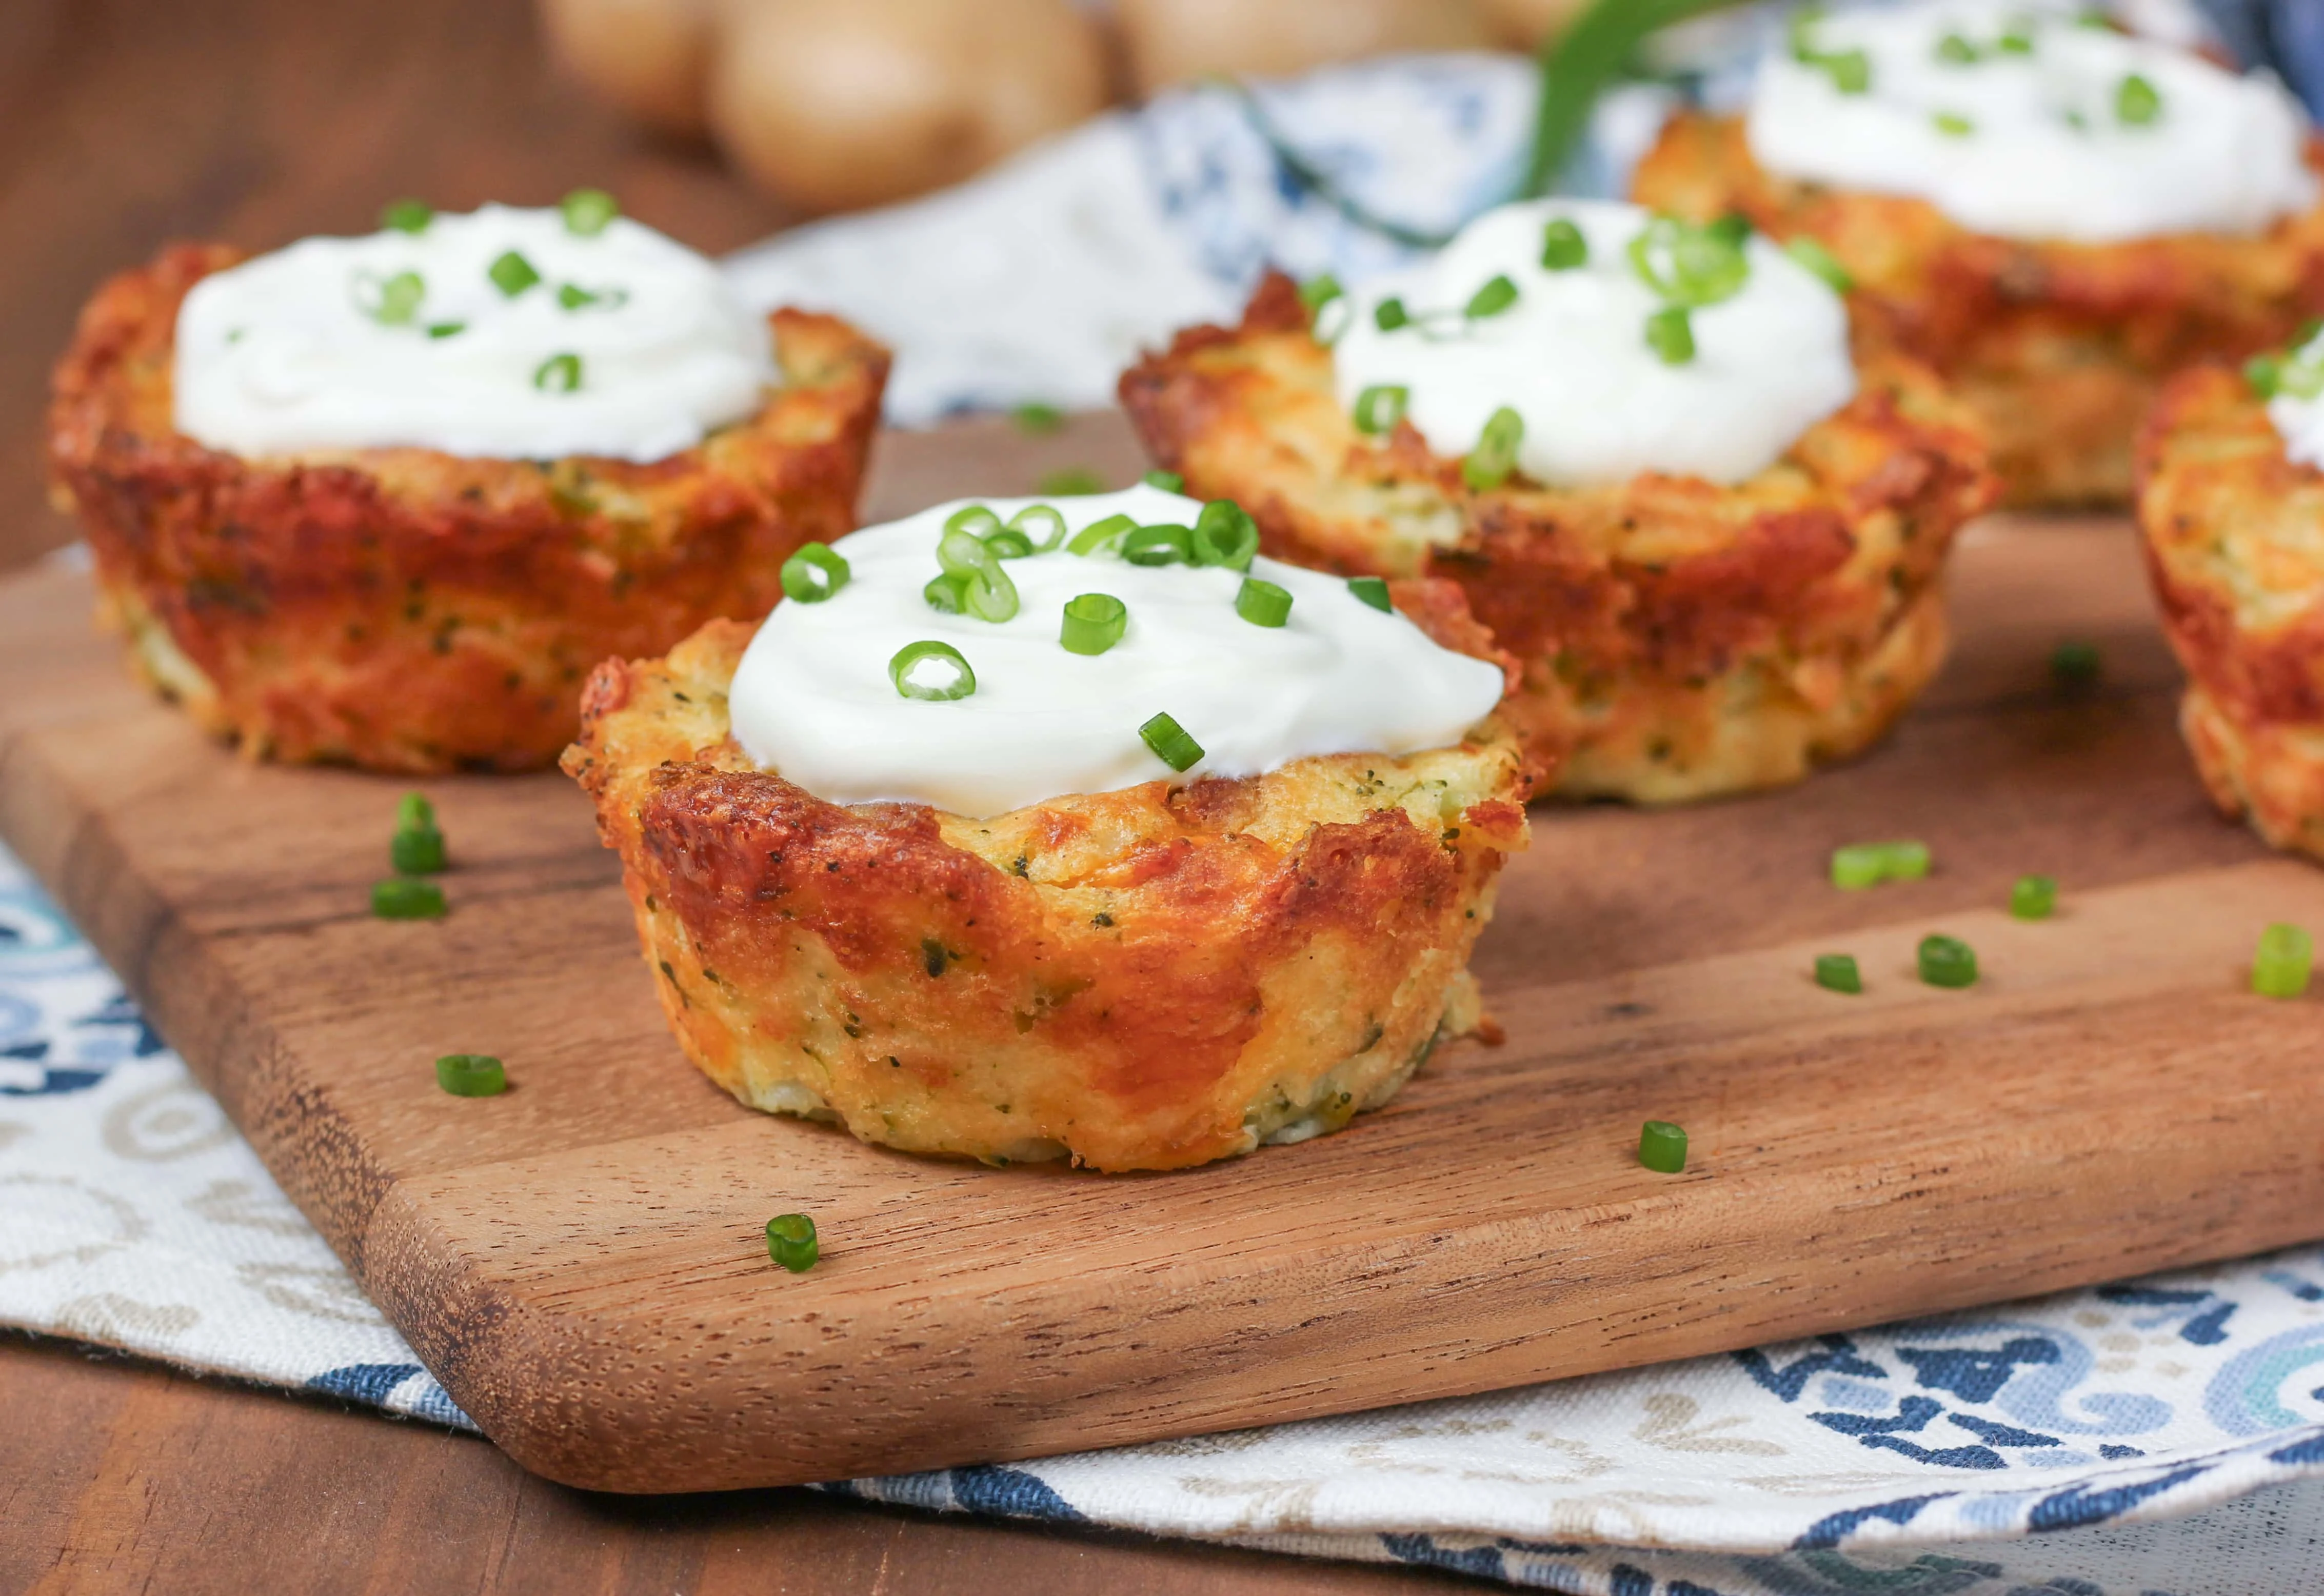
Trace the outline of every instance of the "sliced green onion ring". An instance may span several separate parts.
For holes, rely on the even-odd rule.
[[[2055,878],[2040,875],[2028,875],[2019,878],[2013,885],[2009,907],[2012,917],[2023,920],[2038,920],[2049,918],[2055,910],[2059,889]]]
[[[1635,272],[1663,299],[1690,308],[1702,308],[1731,299],[1748,284],[1750,268],[1745,244],[1748,230],[1739,235],[1724,221],[1698,227],[1669,216],[1656,216],[1631,242],[1627,250]]]
[[[976,619],[997,624],[1013,618],[1020,608],[1020,596],[1012,578],[995,562],[966,577],[964,594],[964,612]]]
[[[1854,955],[1843,954],[1817,955],[1814,964],[1814,978],[1816,984],[1830,991],[1852,995],[1864,992],[1860,970]]]
[[[552,355],[537,368],[533,376],[533,385],[541,391],[569,393],[579,390],[583,383],[583,366],[581,357],[576,354],[567,352]]]
[[[1589,261],[1589,248],[1586,237],[1572,220],[1561,217],[1549,222],[1545,226],[1541,260],[1544,269],[1554,272],[1571,271],[1585,266]]]
[[[1301,284],[1297,291],[1302,303],[1312,315],[1325,305],[1343,297],[1344,290],[1335,275],[1327,272]]]
[[[2154,124],[2162,115],[2163,104],[2161,94],[2151,80],[2134,72],[2125,77],[2117,86],[2115,105],[2117,120],[2127,125],[2144,126]]]
[[[1383,613],[1393,613],[1392,602],[1387,581],[1376,576],[1365,576],[1350,578],[1347,585],[1351,593],[1361,602]]]
[[[1488,492],[1501,485],[1515,469],[1525,430],[1523,419],[1512,407],[1498,408],[1488,420],[1476,447],[1462,460],[1463,483],[1473,492]]]
[[[764,1227],[768,1249],[771,1260],[791,1273],[802,1273],[813,1268],[819,1259],[819,1241],[814,1221],[807,1215],[795,1213],[775,1216]]]
[[[1036,545],[1025,531],[1013,526],[1005,526],[986,535],[982,541],[986,550],[999,559],[1010,559],[1028,557],[1036,552]]]
[[[821,603],[834,596],[847,585],[853,575],[848,561],[820,540],[806,543],[786,559],[779,570],[779,580],[787,597],[801,603]]]
[[[420,200],[407,198],[391,202],[383,208],[379,218],[383,228],[415,235],[424,232],[430,223],[435,213],[429,206]]]
[[[991,528],[974,530],[948,528],[941,536],[936,551],[938,563],[947,576],[967,578],[995,563],[993,555],[983,540],[989,531],[1002,530],[997,523]]]
[[[1125,535],[1120,543],[1121,558],[1131,564],[1150,567],[1192,562],[1193,530],[1185,525],[1165,524],[1141,526]]]
[[[1810,235],[1800,234],[1787,241],[1783,247],[1794,261],[1821,279],[1836,292],[1847,294],[1855,288],[1855,279],[1821,242]]]
[[[1067,551],[1074,555],[1087,557],[1111,546],[1127,533],[1135,530],[1138,524],[1134,518],[1125,513],[1117,513],[1086,526],[1072,537],[1066,545]]]
[[[1374,318],[1379,330],[1385,332],[1397,330],[1409,324],[1411,317],[1401,299],[1394,296],[1383,300],[1375,307]]]
[[[1688,364],[1696,357],[1697,347],[1692,330],[1689,307],[1674,303],[1650,315],[1645,324],[1646,343],[1666,365]]]
[[[1178,493],[1183,492],[1185,484],[1182,474],[1157,468],[1146,472],[1141,479],[1146,484],[1167,492]]]
[[[512,249],[496,257],[487,269],[487,277],[504,297],[516,298],[541,281],[540,274],[521,254]]]
[[[1045,553],[1056,549],[1064,542],[1066,533],[1065,518],[1055,507],[1046,503],[1037,503],[1024,507],[1010,519],[1006,530],[1024,534],[1028,540],[1036,540],[1033,551]]]
[[[943,529],[945,533],[966,531],[979,538],[1003,524],[998,514],[985,504],[973,503],[957,510],[945,519]]]
[[[1975,951],[1967,944],[1951,936],[1932,934],[1923,938],[1916,951],[1920,977],[1925,984],[1948,989],[1963,989],[1975,984],[1979,975]]]
[[[2251,977],[2252,991],[2258,995],[2279,999],[2296,999],[2305,994],[2312,976],[2314,959],[2313,939],[2303,927],[2287,923],[2275,923],[2265,927],[2259,940]]]
[[[1206,503],[1194,525],[1189,549],[1190,563],[1199,566],[1216,566],[1246,572],[1259,547],[1259,535],[1253,519],[1232,500],[1216,500]]]
[[[959,650],[947,643],[931,639],[907,644],[892,657],[889,669],[891,681],[901,697],[931,702],[953,701],[971,696],[976,691],[976,679],[972,667]],[[950,667],[949,680],[934,684],[915,679],[912,673],[924,661],[934,660]]]
[[[1668,1121],[1648,1121],[1642,1125],[1637,1158],[1642,1166],[1657,1173],[1676,1175],[1684,1171],[1688,1149],[1688,1135],[1682,1127]]]
[[[1246,577],[1238,592],[1235,603],[1236,613],[1248,623],[1266,628],[1279,628],[1286,625],[1293,606],[1293,595],[1279,585],[1257,577]]]
[[[599,189],[585,188],[569,192],[561,201],[559,208],[567,229],[577,236],[594,236],[603,232],[620,213],[618,203],[610,193]]]
[[[1168,713],[1157,713],[1140,725],[1139,732],[1142,739],[1155,754],[1175,771],[1183,772],[1203,759],[1205,750]]]
[[[1507,274],[1498,274],[1479,288],[1464,306],[1463,315],[1470,319],[1488,318],[1502,314],[1514,306],[1520,294],[1515,282]]]
[[[1392,432],[1405,417],[1410,392],[1407,386],[1381,384],[1366,387],[1360,392],[1352,409],[1351,417],[1354,425],[1360,432],[1375,436]]]
[[[1060,644],[1069,651],[1086,656],[1101,655],[1120,641],[1126,632],[1127,608],[1121,600],[1109,594],[1093,593],[1077,595],[1064,605],[1060,634]]]
[[[923,586],[923,597],[930,608],[943,613],[956,614],[965,613],[967,581],[964,578],[940,574]]]
[[[503,1063],[497,1056],[477,1054],[456,1054],[438,1056],[434,1065],[438,1087],[449,1094],[469,1097],[500,1095],[508,1088]]]

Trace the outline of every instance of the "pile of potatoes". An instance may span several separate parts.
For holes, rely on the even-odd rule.
[[[1111,103],[1213,71],[1266,78],[1381,53],[1496,47],[1532,48],[1582,0],[1113,0],[1110,8],[1066,0],[539,0],[545,32],[565,69],[641,122],[680,134],[707,134],[742,171],[779,198],[807,213],[831,212],[883,204],[961,180],[1041,137],[1075,125]]]

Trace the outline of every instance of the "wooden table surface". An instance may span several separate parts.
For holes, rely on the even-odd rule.
[[[862,1591],[1355,1592],[1447,1590],[1468,1581],[1137,1539],[936,1518],[785,1491],[652,1500],[586,1496],[532,1479],[480,1440],[20,1335],[0,1337],[0,1591]],[[639,134],[552,76],[521,0],[0,0],[0,571],[21,566],[72,534],[45,503],[39,436],[48,369],[97,281],[175,237],[222,237],[265,248],[310,232],[365,230],[383,199],[409,193],[456,209],[489,198],[540,203],[586,182],[612,188],[632,213],[699,248],[722,252],[766,235],[785,219],[779,207],[732,179],[706,150]]]

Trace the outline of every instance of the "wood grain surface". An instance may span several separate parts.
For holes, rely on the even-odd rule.
[[[2324,922],[2324,874],[2268,855],[2206,807],[2172,732],[2173,684],[2121,525],[1992,523],[1972,534],[1959,559],[1960,660],[1887,749],[1795,791],[1666,814],[1544,808],[1478,963],[1508,1044],[1448,1049],[1391,1106],[1338,1136],[1184,1175],[1126,1178],[924,1162],[742,1110],[693,1075],[664,1031],[614,879],[578,794],[557,777],[429,783],[457,858],[445,923],[385,924],[364,912],[400,787],[354,774],[241,765],[128,686],[79,618],[81,578],[50,573],[0,587],[0,830],[49,882],[455,1398],[520,1462],[558,1481],[627,1491],[728,1488],[1051,1453],[1442,1396],[1740,1346],[2256,1250],[2324,1232],[2324,1036],[2316,1002],[2267,1003],[2239,990],[2256,931],[2272,918]],[[1043,464],[1002,428],[885,439],[874,512],[959,491],[1001,492]],[[1923,835],[1941,863],[1929,881],[1844,895],[1821,881],[1835,843]],[[1911,979],[1913,944],[1929,929],[1964,936],[1987,972],[1972,992],[1936,992]],[[438,1093],[429,1061],[453,1049],[501,1054],[515,1089],[481,1102]],[[796,1278],[766,1263],[760,1226],[791,1208],[817,1215],[826,1261]],[[1686,1124],[1695,1158],[1682,1178],[1645,1172],[1631,1153],[1646,1116]],[[2047,653],[2067,633],[2102,643],[2107,676],[2087,693],[2052,685]],[[2057,919],[2022,925],[1997,907],[2028,870],[2066,882]],[[1119,423],[1096,419],[1039,446],[1125,469]],[[1825,949],[1856,952],[1871,990],[1847,999],[1814,988],[1806,968]]]

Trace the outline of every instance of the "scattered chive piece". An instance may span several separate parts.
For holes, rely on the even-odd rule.
[[[537,368],[533,376],[533,386],[545,392],[571,392],[577,391],[582,385],[583,371],[581,357],[576,354],[567,352],[550,356]]]
[[[1387,581],[1376,575],[1349,578],[1348,586],[1351,594],[1360,601],[1383,613],[1394,613]]]
[[[487,277],[504,296],[514,298],[541,281],[540,275],[522,254],[512,250],[504,253],[494,260],[488,268]]]
[[[503,1063],[496,1056],[476,1054],[456,1054],[439,1056],[435,1065],[437,1082],[444,1093],[465,1097],[482,1097],[500,1094],[506,1090],[507,1083]]]
[[[2280,923],[2268,926],[2260,937],[2251,976],[2252,990],[2258,995],[2280,999],[2296,999],[2304,994],[2310,983],[2313,964],[2313,945],[2310,934],[2300,927]]]
[[[1802,234],[1789,240],[1783,247],[1792,259],[1818,277],[1837,292],[1843,294],[1852,291],[1855,285],[1854,278],[1822,243],[1811,235]]]
[[[1190,562],[1198,566],[1216,566],[1246,572],[1259,549],[1259,537],[1254,520],[1232,500],[1216,500],[1205,504],[1193,529],[1189,547]]]
[[[1300,285],[1298,291],[1301,301],[1312,316],[1323,306],[1343,296],[1343,288],[1334,274],[1327,272]]]
[[[374,917],[385,919],[442,918],[447,910],[441,889],[431,881],[396,877],[374,882],[371,893],[371,908]]]
[[[1101,655],[1120,641],[1126,631],[1127,608],[1120,599],[1108,594],[1096,593],[1079,595],[1064,604],[1060,635],[1061,645],[1069,651],[1086,656]]]
[[[1671,305],[1649,316],[1645,324],[1646,342],[1665,364],[1674,365],[1687,364],[1695,358],[1697,351],[1692,329],[1690,310],[1684,305]]]
[[[1243,619],[1256,625],[1268,628],[1280,628],[1286,624],[1293,605],[1292,595],[1279,585],[1256,577],[1246,577],[1238,592],[1235,603],[1236,613]]]
[[[1524,420],[1516,410],[1504,406],[1496,410],[1486,422],[1476,447],[1463,459],[1462,469],[1463,482],[1471,492],[1487,492],[1502,485],[1517,466],[1517,453],[1524,436]]]
[[[1066,545],[1067,551],[1074,555],[1087,557],[1108,546],[1137,527],[1136,520],[1125,513],[1116,513],[1087,526],[1073,536]]]
[[[819,1244],[814,1222],[805,1213],[789,1213],[774,1217],[767,1222],[765,1232],[770,1258],[777,1264],[793,1274],[809,1271],[819,1260]]]
[[[1375,435],[1392,432],[1404,418],[1410,391],[1404,385],[1372,385],[1360,391],[1352,410],[1352,422],[1360,432]]]
[[[1918,946],[1918,964],[1921,980],[1928,985],[1950,989],[1968,988],[1978,979],[1976,954],[1966,943],[1950,936],[1933,934],[1923,938]]]
[[[1383,332],[1394,331],[1407,325],[1411,318],[1407,310],[1400,298],[1391,297],[1381,300],[1375,309],[1374,317],[1377,327]]]
[[[1936,58],[1942,62],[1956,65],[1974,65],[1980,58],[1980,52],[1969,40],[1959,32],[1950,32],[1940,41],[1935,51]]]
[[[804,544],[785,560],[779,572],[780,584],[787,597],[803,603],[819,603],[829,599],[847,585],[853,574],[847,560],[819,540]]]
[[[1864,991],[1858,961],[1851,955],[1840,953],[1817,955],[1814,964],[1814,982],[1821,987],[1839,993],[1859,994]]]
[[[560,202],[559,208],[567,230],[578,236],[594,236],[603,232],[620,213],[618,203],[610,193],[599,189],[585,188],[570,191]]]
[[[1936,131],[1950,137],[1959,138],[1972,135],[1976,130],[1974,122],[1967,116],[1957,113],[1941,111],[1933,114],[1932,120]]]
[[[1121,558],[1130,564],[1151,567],[1192,562],[1193,529],[1177,524],[1158,524],[1139,527],[1123,537],[1119,547]]]
[[[1093,471],[1086,467],[1074,466],[1061,468],[1044,475],[1037,484],[1037,491],[1047,496],[1079,496],[1106,492],[1102,479]]]
[[[1576,224],[1569,219],[1558,217],[1545,226],[1541,263],[1545,270],[1562,272],[1581,268],[1589,263],[1588,241]]]
[[[2159,92],[2152,82],[2144,77],[2135,73],[2125,77],[2117,87],[2115,106],[2117,120],[2127,125],[2146,125],[2157,121],[2162,112],[2162,100]]]
[[[929,640],[907,644],[892,657],[889,669],[892,685],[902,697],[924,701],[941,702],[956,700],[973,695],[977,687],[974,672],[962,653],[945,642]],[[922,661],[934,659],[951,668],[950,680],[933,686],[912,678],[911,673]]]
[[[2054,911],[2058,892],[2058,884],[2054,878],[2039,875],[2028,875],[2020,878],[2013,885],[2010,902],[2010,912],[2014,918],[2024,920],[2036,920],[2049,918]]]
[[[382,228],[416,235],[424,232],[432,220],[434,213],[431,207],[417,199],[406,198],[391,202],[379,213]]]
[[[1517,285],[1505,273],[1491,278],[1473,294],[1464,308],[1464,316],[1471,320],[1500,315],[1513,306],[1519,296]]]
[[[392,834],[390,845],[391,868],[401,875],[415,876],[439,873],[446,869],[446,846],[442,831],[430,825],[423,827],[401,828]]]
[[[1139,726],[1140,736],[1153,752],[1175,771],[1183,772],[1204,757],[1204,748],[1167,713],[1158,713]]]
[[[1830,871],[1832,884],[1844,890],[1863,890],[1888,881],[1918,880],[1929,875],[1932,855],[1924,842],[1903,841],[1852,844],[1835,849],[1831,857]]]
[[[1181,474],[1158,468],[1146,473],[1141,479],[1144,484],[1167,492],[1179,493],[1185,490],[1185,479]]]
[[[451,321],[430,324],[426,328],[426,335],[432,339],[441,339],[456,336],[466,330],[466,322]]]
[[[1017,405],[1010,413],[1012,421],[1020,432],[1036,436],[1056,433],[1064,424],[1063,411],[1056,406],[1044,402],[1034,401]]]
[[[1638,1149],[1638,1161],[1646,1167],[1655,1172],[1673,1175],[1683,1172],[1688,1150],[1688,1138],[1684,1129],[1674,1123],[1649,1120],[1642,1125]]]
[[[2069,640],[2061,642],[2053,649],[2050,662],[2052,676],[2061,683],[2074,686],[2086,685],[2096,680],[2101,672],[2102,660],[2100,650],[2095,643],[2080,640]]]
[[[923,598],[930,608],[943,613],[961,613],[964,612],[966,581],[962,578],[940,573],[923,586]]]

